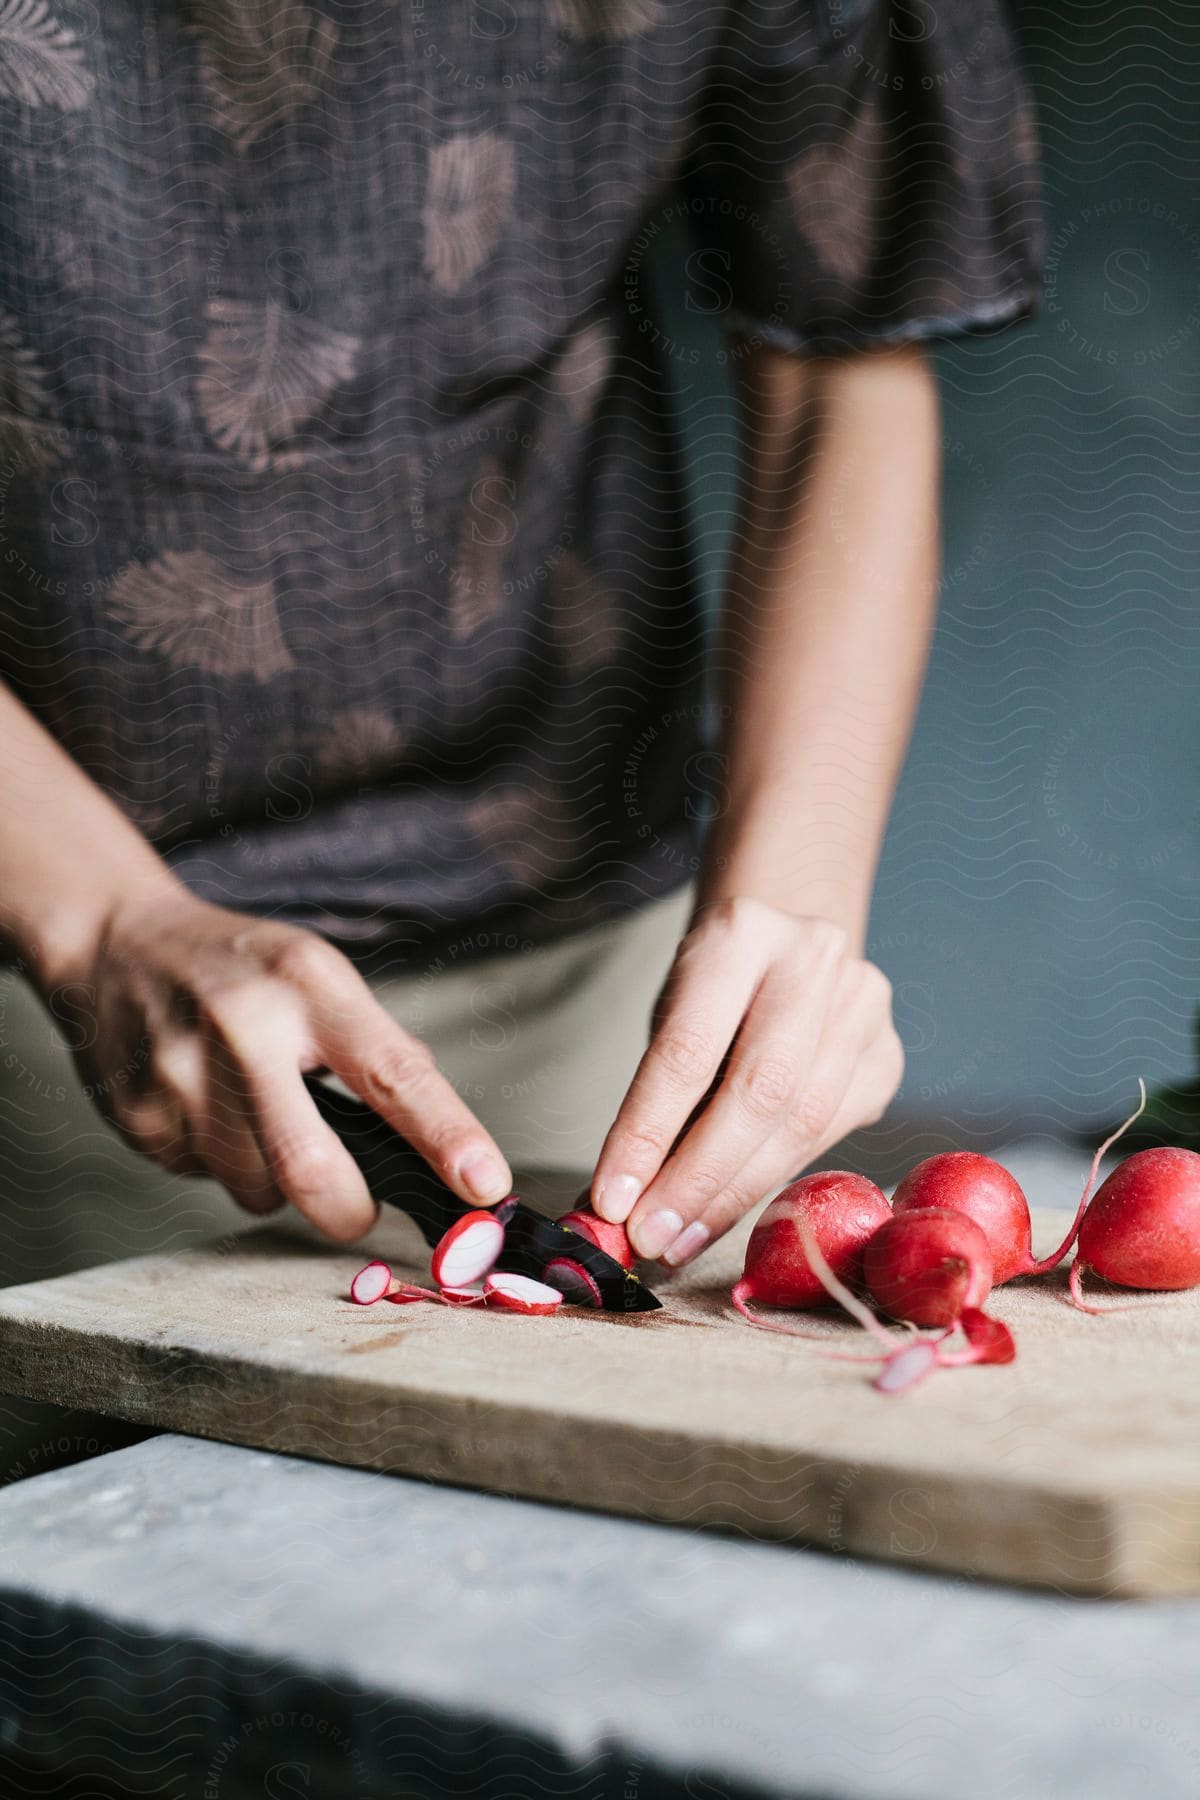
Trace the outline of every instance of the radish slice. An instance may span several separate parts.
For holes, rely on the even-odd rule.
[[[549,1263],[544,1271],[546,1275],[561,1292],[566,1304],[590,1305],[594,1308],[601,1308],[603,1304],[601,1292],[595,1280],[581,1264],[571,1258],[556,1258]]]
[[[440,1292],[411,1283],[395,1281],[383,1297],[392,1304],[404,1304],[420,1300],[441,1301],[442,1296]]]
[[[383,1261],[375,1260],[364,1266],[353,1279],[350,1289],[350,1299],[361,1306],[373,1304],[385,1296],[393,1285],[391,1268]]]
[[[519,1274],[497,1272],[487,1275],[484,1292],[489,1303],[529,1315],[544,1315],[556,1311],[563,1303],[563,1295],[558,1289]]]
[[[434,1281],[442,1288],[461,1288],[481,1279],[491,1270],[500,1255],[505,1235],[504,1224],[491,1212],[481,1209],[466,1213],[443,1235],[433,1253],[431,1268]]]
[[[443,1287],[439,1296],[447,1305],[469,1305],[485,1302],[486,1296],[482,1288],[478,1286],[470,1287]]]
[[[936,1342],[928,1340],[919,1340],[893,1351],[887,1356],[874,1384],[878,1391],[886,1393],[899,1393],[909,1391],[940,1365]]]

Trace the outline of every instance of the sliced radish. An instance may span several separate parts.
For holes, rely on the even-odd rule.
[[[561,1217],[558,1223],[586,1239],[615,1259],[625,1270],[633,1270],[636,1265],[637,1257],[623,1224],[615,1224],[599,1217],[588,1208],[580,1208]]]
[[[493,1272],[486,1277],[485,1294],[489,1303],[529,1315],[545,1315],[556,1311],[563,1303],[563,1295],[558,1289],[520,1274]]]
[[[368,1305],[373,1304],[385,1296],[394,1284],[391,1268],[384,1261],[374,1260],[365,1265],[353,1279],[350,1289],[350,1298],[355,1304]]]
[[[500,1255],[505,1235],[504,1224],[491,1212],[481,1209],[465,1213],[441,1238],[433,1253],[431,1269],[434,1280],[441,1288],[461,1288],[481,1279],[491,1270]]]
[[[470,1305],[485,1302],[486,1296],[481,1286],[469,1287],[442,1287],[440,1294],[442,1301],[450,1305]]]
[[[392,1304],[404,1304],[421,1300],[441,1301],[442,1296],[438,1291],[410,1283],[396,1281],[383,1297]]]
[[[573,1259],[563,1257],[552,1260],[543,1272],[561,1292],[566,1304],[590,1305],[595,1308],[601,1308],[603,1304],[601,1292],[594,1279],[582,1265]]]

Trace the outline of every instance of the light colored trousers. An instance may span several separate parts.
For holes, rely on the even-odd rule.
[[[405,1029],[428,1044],[457,1091],[498,1142],[513,1166],[536,1170],[590,1172],[647,1041],[651,1011],[689,917],[692,890],[686,888],[627,917],[543,948],[524,947],[507,938],[497,953],[477,962],[477,947],[491,949],[496,940],[464,938],[461,962],[449,953],[420,973],[375,984],[377,998]]]

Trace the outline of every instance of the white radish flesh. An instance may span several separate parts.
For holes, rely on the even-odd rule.
[[[563,1304],[563,1294],[557,1289],[526,1276],[501,1271],[488,1274],[485,1283],[485,1294],[489,1303],[522,1313],[534,1315],[551,1314]]]
[[[353,1279],[350,1290],[350,1299],[358,1305],[370,1305],[385,1297],[394,1284],[391,1269],[385,1262],[375,1260],[364,1266]]]
[[[504,1224],[493,1214],[482,1209],[464,1214],[443,1236],[434,1250],[431,1267],[434,1280],[442,1288],[462,1288],[482,1279],[495,1264],[502,1250],[505,1235]]]

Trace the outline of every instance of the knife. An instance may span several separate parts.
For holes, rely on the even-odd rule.
[[[409,1214],[432,1247],[462,1215],[476,1209],[447,1187],[413,1147],[365,1103],[341,1093],[311,1074],[304,1082],[323,1120],[334,1130],[362,1172],[373,1198]],[[581,1266],[597,1285],[605,1311],[642,1312],[658,1310],[662,1304],[641,1279],[580,1234],[543,1215],[515,1196],[492,1210],[505,1219],[504,1269],[544,1281],[548,1265],[557,1258],[567,1258]]]

